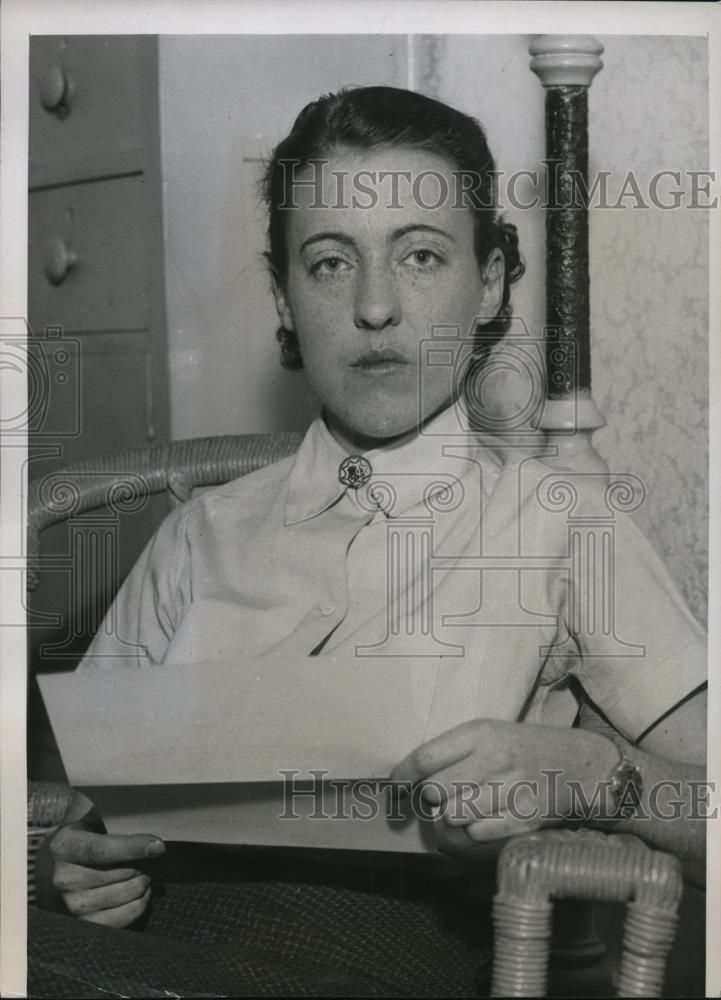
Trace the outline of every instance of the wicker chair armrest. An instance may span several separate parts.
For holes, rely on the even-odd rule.
[[[57,782],[28,782],[27,808],[28,828],[50,828],[59,825],[64,818],[73,799],[73,790],[69,785]]]
[[[32,592],[38,585],[40,565],[40,535],[46,528],[91,510],[106,508],[122,513],[138,510],[149,496],[166,493],[174,504],[188,500],[194,488],[223,483],[293,454],[299,447],[303,435],[293,432],[199,438],[174,441],[167,445],[150,445],[91,458],[48,473],[31,481],[28,487],[28,538],[27,542],[28,590]]]
[[[622,954],[617,989],[621,997],[661,996],[666,961],[674,940],[682,888],[681,867],[676,857],[650,849],[637,838],[588,830],[554,830],[511,839],[503,848],[498,863],[498,886],[493,913],[495,932],[492,996],[545,996],[547,983],[553,900],[559,898],[622,902],[627,904]]]
[[[29,782],[27,797],[27,897],[29,905],[36,903],[38,895],[37,860],[38,851],[48,835],[62,823],[73,799],[73,790],[69,785],[55,782]]]

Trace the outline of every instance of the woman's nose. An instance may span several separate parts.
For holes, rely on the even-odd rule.
[[[356,292],[354,321],[357,328],[368,330],[379,330],[389,326],[396,326],[400,321],[400,304],[393,275],[387,268],[379,266],[368,270],[363,274]]]

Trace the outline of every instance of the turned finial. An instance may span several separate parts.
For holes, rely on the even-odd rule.
[[[535,37],[528,48],[532,58],[530,68],[539,78],[544,87],[567,86],[578,86],[589,87],[594,77],[604,67],[600,57],[604,50],[603,46],[594,36],[582,35],[541,35]]]

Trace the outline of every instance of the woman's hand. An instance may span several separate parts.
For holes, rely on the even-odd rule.
[[[165,851],[164,843],[152,835],[108,835],[102,831],[102,824],[88,800],[83,800],[90,808],[81,819],[73,819],[84,797],[77,796],[66,822],[50,839],[47,846],[52,872],[52,886],[59,892],[68,911],[81,919],[119,928],[130,926],[144,913],[150,898],[150,877],[138,869],[134,862],[156,857]]]
[[[394,768],[390,780],[421,787],[421,794],[426,802],[440,807],[445,823],[438,824],[440,848],[457,853],[475,843],[497,840],[532,831],[546,825],[559,823],[576,812],[582,796],[591,805],[600,783],[606,780],[619,760],[619,751],[611,740],[602,735],[564,727],[554,727],[489,719],[477,719],[458,726],[419,747]]]
[[[642,774],[642,793],[634,813],[614,823],[613,831],[637,835],[652,847],[675,853],[682,861],[687,880],[702,886],[705,878],[705,822],[712,814],[705,771],[706,691],[697,690],[649,729],[636,745],[626,742],[616,732],[612,739],[598,731],[479,719],[461,725],[418,747],[393,769],[391,780],[420,787],[425,800],[441,806],[443,819],[436,823],[440,848],[469,863],[482,863],[497,846],[491,842],[561,822],[568,815],[604,829],[605,808],[615,805],[604,801],[609,778],[621,758],[618,746]]]

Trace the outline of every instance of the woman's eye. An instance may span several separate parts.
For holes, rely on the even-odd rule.
[[[314,263],[311,268],[311,273],[320,276],[333,276],[342,272],[348,268],[349,264],[340,257],[331,256],[322,259]]]
[[[440,262],[441,258],[434,252],[426,248],[419,248],[411,252],[406,259],[415,266],[423,268],[427,268]]]

